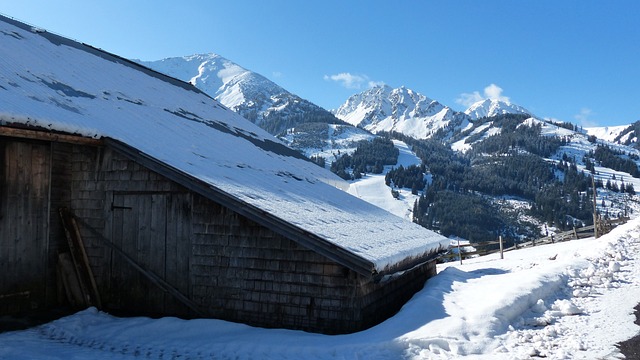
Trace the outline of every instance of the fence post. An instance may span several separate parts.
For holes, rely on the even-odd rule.
[[[575,238],[576,239],[578,239],[577,231],[575,226],[574,225],[573,230]]]
[[[597,201],[597,190],[595,184],[595,173],[592,177],[593,198],[593,213],[594,233],[594,238],[598,239],[598,226]]]
[[[503,252],[503,239],[501,235],[499,237],[500,253],[500,258],[503,259],[504,259]]]
[[[459,257],[460,262],[461,266],[463,263],[461,251],[460,246],[460,241],[458,238],[457,243],[457,245]]]

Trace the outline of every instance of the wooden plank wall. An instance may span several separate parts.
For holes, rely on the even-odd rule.
[[[189,237],[190,223],[189,194],[166,193],[114,193],[113,209],[112,236],[114,244],[128,254],[137,263],[166,281],[183,294],[189,294]],[[169,295],[150,282],[140,272],[132,272],[130,267],[122,257],[112,256],[111,263],[111,290],[114,294],[127,294],[117,298],[118,307],[125,307],[133,311],[155,312],[159,313],[170,312],[175,314],[177,311],[184,314],[187,310]]]
[[[417,292],[423,288],[427,280],[437,274],[435,259],[416,267],[400,276],[394,277],[393,279],[379,283],[365,282],[361,287],[361,310],[362,328],[367,328],[375,325],[394,315]]]
[[[108,309],[133,314],[188,316],[192,314],[187,307],[149,281],[106,244],[104,239],[110,240],[143,267],[165,281],[194,302],[209,316],[266,327],[282,327],[329,333],[341,333],[357,331],[380,322],[397,311],[435,272],[434,264],[426,264],[403,276],[378,284],[315,252],[175,183],[107,148],[88,145],[53,143],[0,138],[0,310],[0,314],[56,305],[55,269],[58,251],[65,251],[64,233],[56,210],[63,205],[69,207],[82,222],[81,233],[103,302]]]
[[[71,190],[71,161],[72,145],[65,143],[51,143],[52,154],[51,173],[50,207],[49,212],[49,235],[47,283],[50,284],[47,288],[47,304],[56,305],[65,303],[66,299],[58,292],[56,268],[58,261],[58,253],[68,251],[65,232],[60,217],[59,208],[64,207],[70,208]]]
[[[47,286],[49,197],[50,171],[50,147],[47,142],[13,141],[0,137],[0,229],[0,313],[13,313],[42,308],[45,304]]]
[[[423,286],[431,270],[426,266],[403,277],[381,284],[375,284],[343,266],[216,203],[178,185],[107,148],[74,145],[72,156],[72,182],[71,207],[77,216],[123,250],[139,264],[170,284],[195,303],[209,316],[266,327],[282,327],[329,333],[353,332],[375,324],[398,310],[407,299]],[[81,228],[88,253],[104,303],[111,309],[133,314],[190,316],[189,310],[169,295],[161,291],[106,246],[103,240]]]
[[[87,150],[87,146],[75,146],[73,158],[73,190],[71,207],[77,216],[123,251],[138,264],[167,282],[188,297],[190,292],[189,273],[191,216],[190,201],[191,195],[184,188],[106,148]],[[87,250],[102,297],[108,307],[127,313],[154,315],[168,314],[175,315],[186,315],[190,312],[185,306],[161,290],[105,244],[103,240],[84,229],[83,234]]]

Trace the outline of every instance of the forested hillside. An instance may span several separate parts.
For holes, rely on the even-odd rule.
[[[614,175],[605,181],[606,174],[596,172],[596,167],[610,169],[638,177],[637,154],[597,143],[581,133],[577,127],[532,121],[528,115],[503,114],[495,117],[480,119],[464,131],[459,131],[448,141],[442,138],[417,139],[398,133],[378,134],[385,137],[401,140],[408,144],[422,161],[422,166],[398,167],[386,172],[386,184],[391,188],[405,188],[420,196],[414,205],[413,214],[414,221],[427,228],[436,230],[446,236],[456,236],[475,242],[493,240],[500,236],[512,243],[540,236],[541,230],[552,228],[560,230],[593,224],[593,183],[601,192],[636,195],[632,183]],[[368,145],[363,142],[352,155],[344,155],[332,164],[331,169],[345,179],[357,178],[368,172],[379,172],[384,164],[393,164],[388,140],[377,138]],[[608,217],[613,200],[602,200],[598,206]],[[463,152],[453,150],[450,143],[463,141],[470,146]],[[590,146],[594,150],[583,151],[585,146]],[[578,148],[574,142],[582,144]]]
[[[364,140],[359,143],[356,150],[351,154],[345,154],[332,163],[330,169],[339,176],[346,180],[349,180],[361,178],[363,174],[370,173],[378,174],[382,173],[385,165],[396,165],[399,152],[392,142],[388,138],[376,137],[371,141]]]
[[[636,121],[631,125],[621,132],[614,140],[615,142],[634,147],[635,148],[640,148],[640,144],[638,142],[638,138],[640,134],[640,121]]]

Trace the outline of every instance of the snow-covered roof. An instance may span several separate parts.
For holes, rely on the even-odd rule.
[[[336,249],[338,261],[344,255],[360,260],[374,272],[382,273],[388,268],[411,259],[419,259],[442,249],[448,243],[443,237],[354,197],[337,188],[342,181],[329,172],[302,158],[269,134],[225,107],[191,85],[157,73],[125,59],[4,17],[0,17],[0,126],[15,123],[90,137],[111,139],[127,145],[168,168],[204,183],[239,203],[266,214],[320,243],[319,248]]]

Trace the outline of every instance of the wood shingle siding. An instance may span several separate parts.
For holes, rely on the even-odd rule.
[[[3,257],[2,270],[16,275],[2,278],[0,294],[29,292],[29,300],[37,299],[37,304],[23,304],[21,309],[2,308],[3,312],[24,310],[24,306],[46,307],[56,305],[56,280],[54,276],[58,252],[66,250],[62,228],[53,208],[70,207],[80,221],[80,228],[87,253],[105,309],[126,314],[193,316],[194,312],[174,296],[158,287],[104,242],[106,238],[143,268],[156,275],[195,304],[207,316],[266,327],[282,327],[329,333],[353,332],[374,325],[391,315],[435,273],[434,263],[425,263],[404,276],[389,281],[377,282],[262,225],[231,209],[188,189],[141,165],[109,147],[76,144],[35,142],[4,137],[2,141],[2,241]]]

